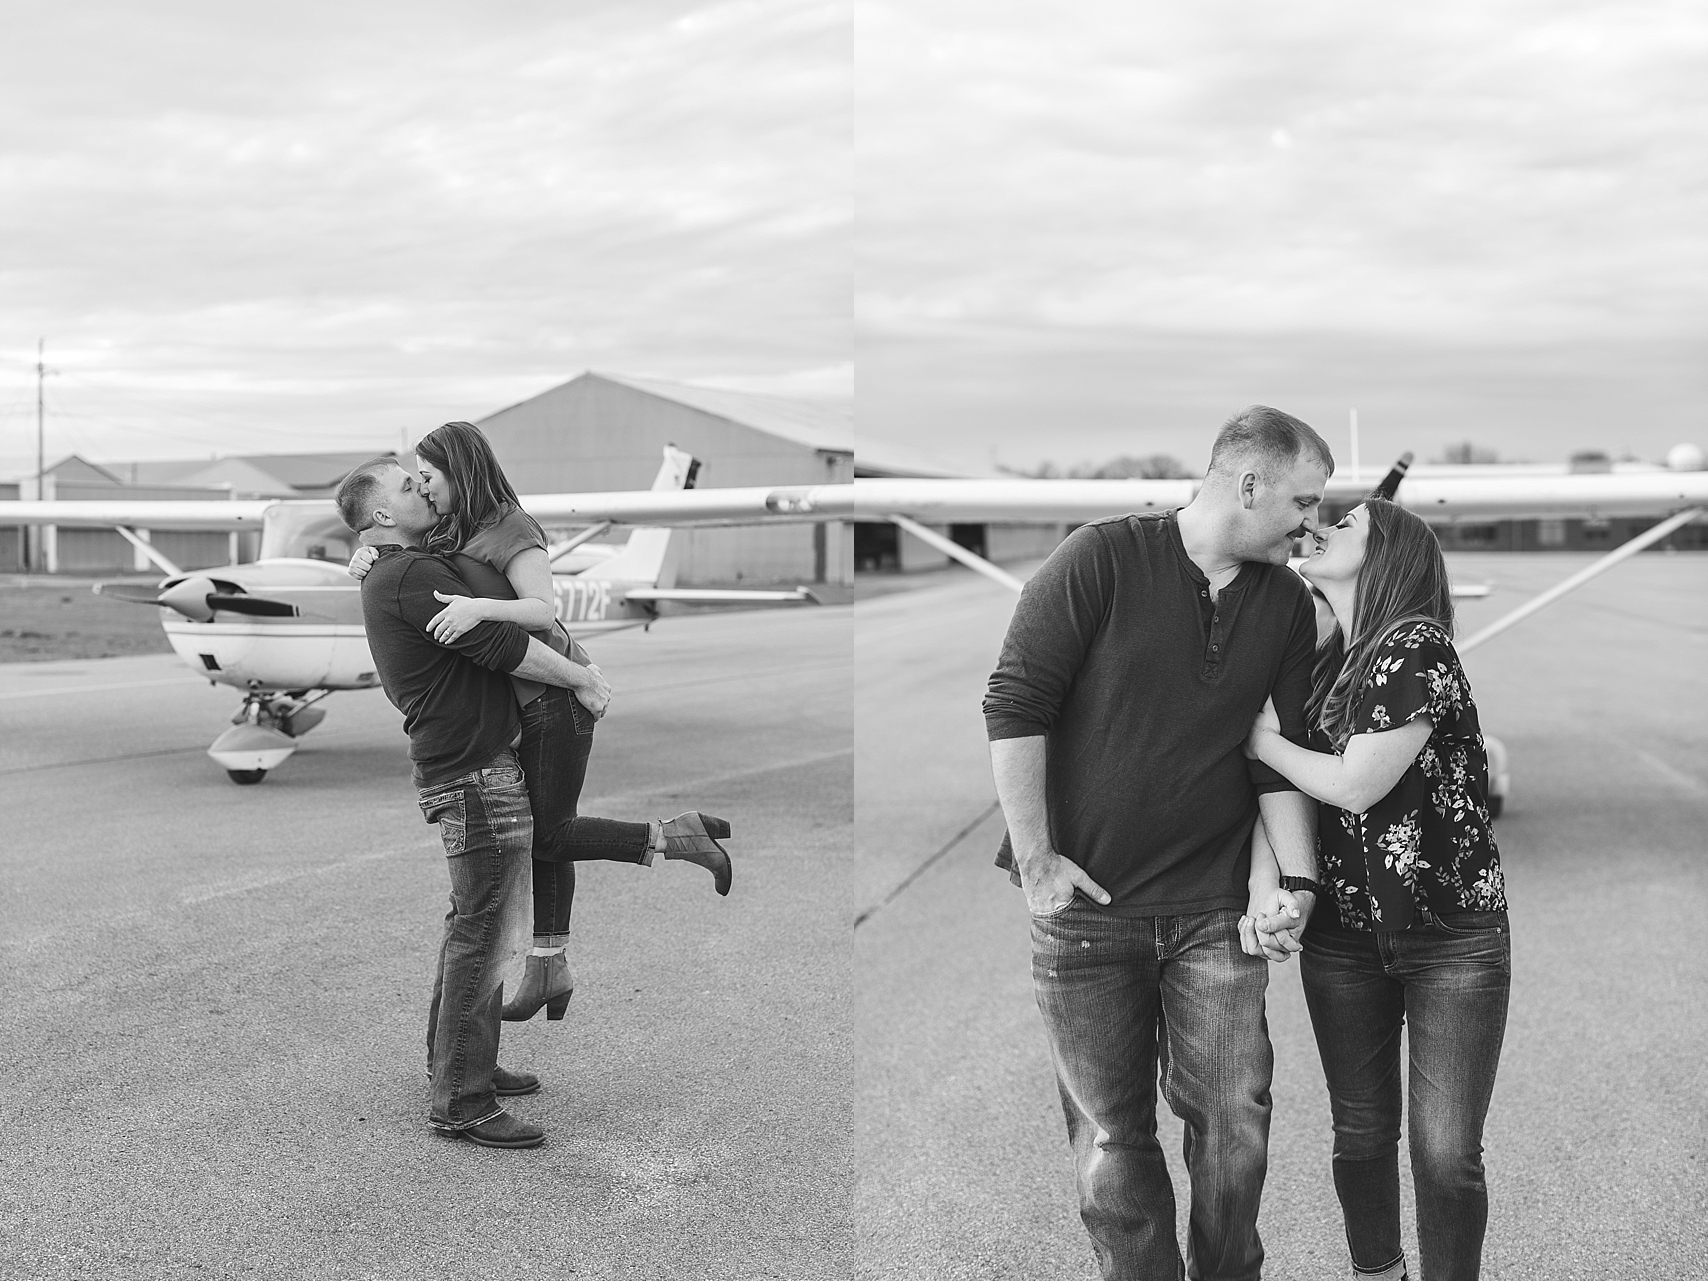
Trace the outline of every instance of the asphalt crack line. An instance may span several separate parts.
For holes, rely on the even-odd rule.
[[[46,762],[31,765],[0,769],[0,778],[16,775],[50,770],[145,759],[207,751],[207,745],[198,745],[118,754],[108,757]],[[341,726],[319,732],[314,740],[316,744],[350,737],[364,731],[354,726]]]
[[[702,776],[681,781],[663,780],[653,786],[578,798],[578,809],[588,812],[611,803],[656,796],[662,793],[692,789],[745,779],[758,775],[818,764],[853,755],[853,748],[849,747],[807,757],[734,771]]]
[[[1697,800],[1708,799],[1708,785],[1657,756],[1643,749],[1631,748],[1635,755],[1646,763],[1655,773],[1681,791]]]
[[[929,869],[958,846],[1000,808],[1000,801],[992,801],[975,819],[960,830],[944,845],[926,859],[879,901],[856,916],[852,927],[856,929],[905,891]]]
[[[18,775],[49,770],[144,759],[207,751],[205,744],[191,747],[182,747],[121,754],[106,757],[41,763],[33,765],[0,769],[0,777]]]
[[[757,669],[735,675],[727,675],[657,683],[628,685],[621,683],[622,675],[619,669],[616,673],[619,682],[614,687],[616,695],[625,697],[706,685],[731,684],[849,669],[851,664],[839,660],[834,662],[769,669]]]
[[[417,852],[419,846],[409,846],[352,856],[332,863],[267,874],[262,874],[187,888],[178,895],[179,903],[186,906],[198,905],[217,899],[273,887],[301,879],[349,870],[358,866],[395,857],[400,854]]]
[[[202,680],[187,674],[180,677],[161,679],[79,686],[64,686],[42,689],[19,690],[0,692],[0,700],[18,699],[66,694],[82,694],[173,685],[201,684]]]
[[[195,908],[213,901],[309,878],[353,870],[362,866],[404,856],[418,856],[424,850],[439,851],[437,838],[418,844],[401,844],[328,863],[187,886],[160,903],[86,919],[57,923],[31,937],[0,939],[0,950],[34,953],[46,946],[60,946],[65,936],[93,929],[97,931],[136,924],[160,925],[167,911]]]

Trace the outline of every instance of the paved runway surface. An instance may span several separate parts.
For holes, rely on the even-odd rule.
[[[1701,1275],[1708,1244],[1708,955],[1703,924],[1708,878],[1708,554],[1644,554],[1466,657],[1485,729],[1509,746],[1514,793],[1497,833],[1508,878],[1515,942],[1513,1010],[1485,1141],[1492,1207],[1483,1276],[1496,1279],[1645,1278]],[[1096,1276],[1073,1200],[1071,1164],[1042,1030],[1032,998],[1024,901],[990,862],[1001,831],[990,782],[978,704],[1013,603],[1003,589],[961,571],[943,571],[911,591],[861,600],[856,607],[857,885],[863,922],[856,933],[856,1225],[864,1276],[892,1281]],[[1294,964],[1273,968],[1268,1013],[1277,1055],[1270,1168],[1261,1223],[1272,1281],[1344,1277],[1345,1251],[1329,1174],[1329,1110]],[[1489,599],[1460,602],[1464,636],[1590,560],[1580,555],[1464,555],[1451,560],[1456,576],[1496,585]],[[1178,1126],[1163,1107],[1164,1142],[1183,1195]],[[1406,1245],[1417,1259],[1408,1187]]]
[[[700,807],[733,820],[734,891],[725,901],[697,866],[582,864],[571,955],[580,985],[563,1023],[505,1024],[503,1063],[540,1072],[546,1089],[511,1106],[549,1131],[545,1147],[504,1153],[438,1137],[427,1128],[421,1040],[447,885],[437,834],[415,809],[399,716],[377,691],[334,695],[327,720],[263,785],[238,788],[202,753],[239,701],[166,657],[0,665],[1,951],[10,993],[0,1009],[4,1102],[0,1109],[0,1276],[23,1278],[803,1278],[848,1277],[850,1169],[847,865],[851,840],[850,611],[847,607],[709,616],[597,639],[591,646],[619,691],[595,747],[583,812],[641,818]]]

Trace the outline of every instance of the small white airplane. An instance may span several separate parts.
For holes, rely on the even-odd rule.
[[[1470,520],[1661,517],[1661,522],[1469,637],[1455,641],[1459,653],[1467,653],[1586,582],[1708,512],[1708,470],[1542,476],[1413,477],[1401,485],[1412,457],[1407,453],[1376,487],[1355,477],[1329,479],[1323,502],[1347,509],[1376,491],[1427,518],[1462,518]],[[1199,480],[952,480],[860,479],[854,482],[856,521],[891,523],[940,552],[1018,593],[1025,586],[1018,578],[928,526],[934,524],[1037,521],[1077,524],[1122,514],[1178,508],[1192,501]],[[1485,735],[1490,769],[1489,796],[1492,815],[1499,816],[1511,791],[1507,751],[1497,738]],[[1455,596],[1487,596],[1487,585],[1455,586]]]
[[[379,682],[365,636],[359,588],[345,567],[357,544],[329,500],[156,502],[122,501],[0,502],[0,524],[114,528],[167,576],[156,585],[96,584],[95,592],[115,599],[159,607],[164,630],[175,651],[199,676],[242,690],[244,697],[229,729],[209,747],[209,754],[238,784],[256,784],[294,752],[300,738],[325,719],[319,701],[335,691],[377,688]],[[574,636],[651,625],[664,601],[698,605],[816,605],[811,590],[713,590],[676,587],[676,527],[821,521],[852,518],[852,485],[694,490],[699,461],[669,445],[651,490],[584,494],[522,495],[522,506],[546,528],[585,525],[578,534],[549,548],[559,619]],[[187,573],[171,563],[136,530],[243,530],[262,528],[261,557],[253,562]],[[632,527],[626,543],[615,547],[590,541],[618,525]]]

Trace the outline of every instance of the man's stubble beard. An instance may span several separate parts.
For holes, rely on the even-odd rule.
[[[1270,541],[1260,544],[1252,543],[1243,548],[1239,559],[1243,561],[1270,564],[1284,565],[1290,562],[1295,536],[1290,532],[1278,541]]]

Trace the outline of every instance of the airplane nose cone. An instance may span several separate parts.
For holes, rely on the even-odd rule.
[[[207,577],[195,576],[186,579],[160,594],[158,603],[173,609],[186,617],[199,622],[212,622],[213,610],[208,606],[207,597],[218,589]]]

